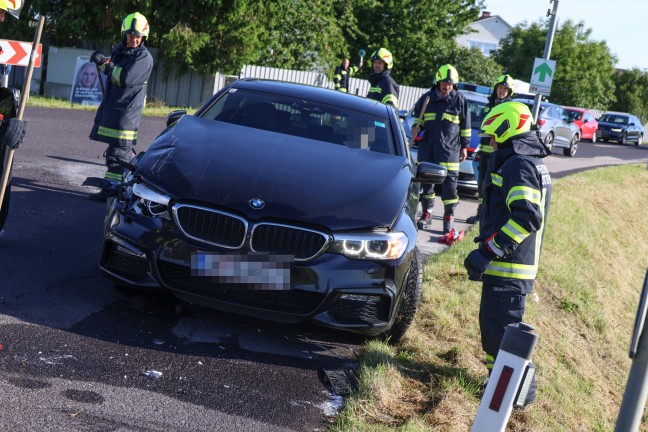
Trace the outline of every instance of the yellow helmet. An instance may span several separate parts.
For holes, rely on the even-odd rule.
[[[438,85],[439,82],[447,82],[453,84],[456,90],[457,85],[459,81],[459,76],[457,70],[451,64],[447,64],[440,67],[436,73],[433,85]]]
[[[24,4],[22,0],[0,0],[0,9],[7,12],[13,16],[18,19],[22,8]]]
[[[528,106],[524,103],[509,101],[495,106],[487,113],[481,125],[479,136],[492,136],[497,143],[502,143],[516,136],[529,131],[533,122],[533,118]]]
[[[505,74],[498,77],[494,85],[494,87],[495,91],[498,85],[502,85],[508,89],[509,89],[509,95],[510,97],[513,93],[514,89],[514,82],[513,78],[509,75]]]
[[[393,57],[391,53],[391,52],[384,48],[380,48],[379,50],[373,52],[371,56],[370,57],[370,61],[372,62],[376,60],[381,60],[385,62],[386,64],[387,69],[391,69],[393,65]]]
[[[144,37],[148,37],[149,33],[149,27],[147,19],[143,15],[138,12],[130,14],[123,20],[121,28],[121,33],[124,35],[129,34]]]

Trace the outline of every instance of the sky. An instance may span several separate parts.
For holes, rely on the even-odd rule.
[[[637,67],[641,69],[648,69],[648,50],[645,45],[648,40],[648,26],[646,20],[648,16],[648,2],[641,0],[558,0],[558,29],[564,20],[569,19],[576,23],[583,21],[586,29],[592,29],[591,39],[599,41],[605,40],[612,54],[616,55],[618,61],[615,67],[626,69]],[[510,25],[514,26],[526,20],[528,24],[546,18],[547,9],[553,9],[554,5],[547,0],[485,0],[485,10],[494,15],[498,15]]]

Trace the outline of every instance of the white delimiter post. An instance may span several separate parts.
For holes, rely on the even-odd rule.
[[[496,360],[476,416],[471,432],[504,432],[513,408],[514,403],[520,406],[523,405],[535,370],[530,365],[531,356],[537,342],[538,336],[532,332],[535,328],[523,323],[507,326]]]

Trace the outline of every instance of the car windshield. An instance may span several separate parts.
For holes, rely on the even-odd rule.
[[[396,154],[390,123],[388,118],[310,100],[272,93],[232,88],[215,101],[201,116],[201,117],[258,129],[341,145],[356,149],[363,149],[390,154]]]
[[[479,130],[485,115],[486,103],[473,101],[468,99],[467,103],[471,114],[471,128]]]
[[[601,122],[612,123],[624,125],[628,124],[628,118],[624,116],[614,115],[605,114],[598,120]]]

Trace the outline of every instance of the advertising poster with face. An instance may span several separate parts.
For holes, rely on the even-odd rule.
[[[105,86],[105,78],[99,73],[95,64],[89,61],[89,57],[85,56],[79,56],[76,61],[75,71],[70,98],[71,102],[83,105],[99,105],[102,101],[103,97],[101,84],[99,80],[102,78]]]

